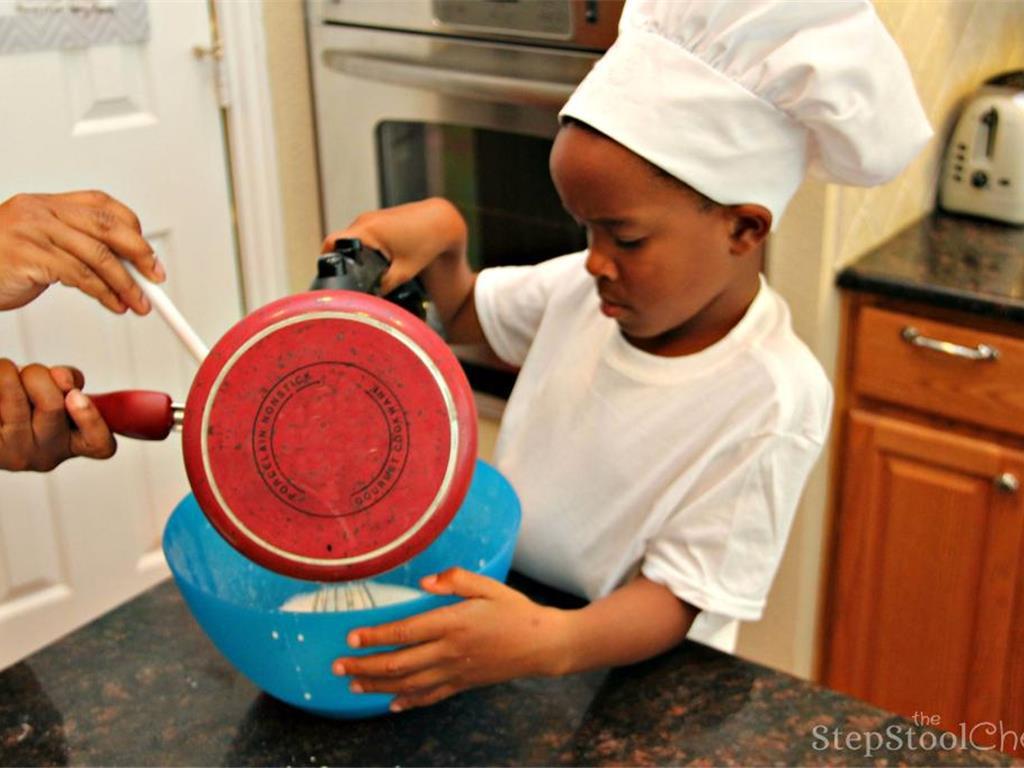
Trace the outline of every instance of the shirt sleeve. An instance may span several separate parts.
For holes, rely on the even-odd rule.
[[[572,270],[583,269],[584,252],[551,259],[533,266],[496,267],[484,270],[477,276],[474,291],[475,306],[480,324],[489,345],[504,362],[517,366],[522,365],[542,321],[553,292]]]
[[[682,501],[648,543],[641,570],[645,577],[670,589],[679,598],[704,611],[747,621],[760,620],[770,586],[778,568],[805,481],[822,450],[822,443],[800,435],[774,434],[752,438],[717,456],[702,475],[699,485]]]

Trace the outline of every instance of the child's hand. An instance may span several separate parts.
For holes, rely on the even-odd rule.
[[[452,204],[438,197],[420,201],[360,214],[347,228],[333,232],[326,237],[322,246],[322,253],[332,251],[336,240],[342,238],[359,238],[364,244],[381,252],[391,264],[381,280],[381,293],[386,294],[416,276],[435,260],[447,253],[465,251],[466,227],[461,216]]]
[[[80,392],[85,378],[77,369],[62,366],[50,368],[36,364],[26,366],[20,370],[10,360],[0,359],[0,469],[15,471],[24,470],[49,471],[65,460],[74,456],[109,458],[117,449],[114,439],[94,404]]]
[[[558,655],[565,626],[562,611],[541,606],[496,580],[457,567],[423,579],[420,586],[434,594],[462,596],[464,601],[397,622],[352,631],[347,639],[351,646],[362,648],[383,645],[403,645],[407,647],[385,653],[336,659],[332,671],[339,675],[351,675],[353,691],[396,693],[392,712],[431,704],[464,690],[524,676],[556,674],[560,668]]]

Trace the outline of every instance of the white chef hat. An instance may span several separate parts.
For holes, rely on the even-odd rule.
[[[776,223],[809,168],[831,182],[867,186],[883,183],[899,173],[932,136],[906,62],[868,0],[626,0],[616,42],[581,83],[560,112],[560,118],[571,117],[588,124],[715,201],[725,204],[758,203],[770,209]]]

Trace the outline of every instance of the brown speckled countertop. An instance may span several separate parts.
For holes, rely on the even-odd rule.
[[[362,721],[335,721],[310,716],[263,695],[223,659],[194,622],[173,584],[166,582],[0,674],[0,765],[362,765],[644,765],[659,764],[1002,765],[1011,759],[993,751],[935,749],[940,734],[853,699],[692,643],[637,666],[558,679],[527,679],[470,692],[429,708]],[[867,740],[889,738],[899,739],[867,752]]]
[[[917,300],[936,305],[1024,323],[1024,228],[968,217],[937,212],[911,225],[843,270],[837,278],[840,287]]]

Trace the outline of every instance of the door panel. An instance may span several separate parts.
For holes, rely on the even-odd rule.
[[[879,650],[870,661],[868,696],[872,701],[884,701],[888,707],[902,712],[923,711],[924,702],[928,702],[930,714],[939,714],[946,723],[962,721],[963,693],[966,689],[973,633],[960,626],[951,631],[950,617],[974,617],[986,540],[988,479],[966,476],[956,468],[922,464],[920,458],[889,454],[881,456],[878,481],[887,486],[881,497],[889,499],[888,510],[879,510],[877,590],[872,641]],[[921,645],[927,637],[927,653]]]

